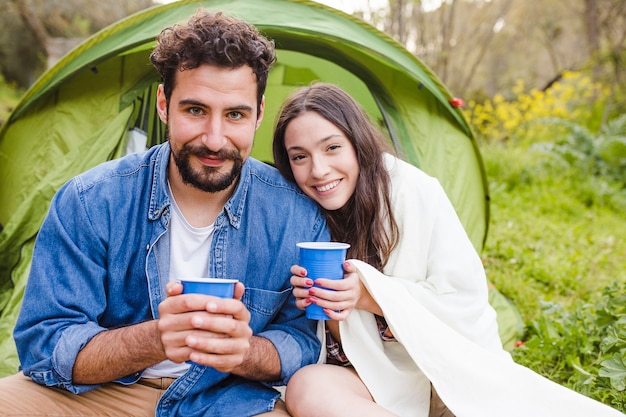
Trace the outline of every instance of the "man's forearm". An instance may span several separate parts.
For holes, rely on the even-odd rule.
[[[166,359],[159,337],[156,319],[138,324],[102,332],[95,336],[78,354],[73,369],[73,384],[98,384],[112,381],[142,370]]]
[[[281,379],[281,367],[279,355],[273,343],[269,340],[265,338],[257,336],[253,336],[250,340],[250,347],[243,362],[236,368],[232,372],[232,373],[250,380],[259,381],[277,381]]]

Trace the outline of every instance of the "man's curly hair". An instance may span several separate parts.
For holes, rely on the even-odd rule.
[[[168,103],[175,85],[177,70],[197,69],[200,65],[207,64],[225,68],[238,68],[245,65],[251,66],[257,80],[257,92],[259,108],[266,87],[269,70],[276,60],[274,43],[259,33],[258,29],[246,22],[226,15],[221,12],[213,13],[200,9],[191,17],[186,25],[177,24],[164,28],[157,38],[157,43],[149,59],[162,77],[165,96]]]

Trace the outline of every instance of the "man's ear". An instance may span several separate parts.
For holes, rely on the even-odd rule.
[[[166,124],[168,120],[167,115],[167,101],[165,96],[163,84],[159,84],[157,91],[157,95],[156,106],[157,112],[162,122]]]
[[[265,96],[263,96],[261,100],[259,109],[256,122],[255,130],[258,130],[263,119],[265,106]]]

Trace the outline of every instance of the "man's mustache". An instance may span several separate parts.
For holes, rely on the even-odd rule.
[[[202,147],[188,147],[186,151],[188,154],[192,154],[198,157],[204,158],[211,157],[216,157],[223,160],[236,160],[241,159],[240,155],[236,150],[226,149],[222,149],[218,151],[212,151],[206,148]]]

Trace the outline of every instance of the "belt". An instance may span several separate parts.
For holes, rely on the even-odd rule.
[[[157,389],[165,390],[178,378],[161,377],[163,378],[141,378],[137,383]]]

